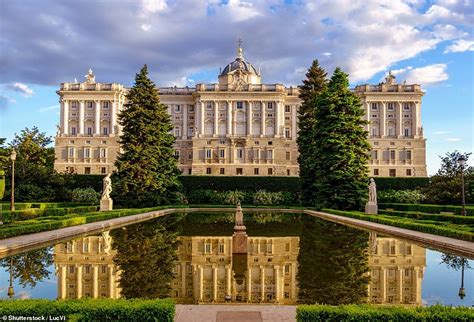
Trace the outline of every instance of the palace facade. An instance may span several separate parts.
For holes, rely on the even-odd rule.
[[[236,59],[220,71],[217,84],[197,84],[196,88],[184,87],[158,87],[161,102],[167,106],[174,128],[176,154],[179,159],[179,167],[185,175],[198,175],[297,176],[299,171],[297,159],[298,151],[296,143],[297,131],[297,113],[300,103],[298,88],[277,84],[263,84],[260,71],[244,59],[242,49],[239,45]],[[62,83],[57,93],[60,98],[60,122],[55,140],[56,161],[55,170],[62,172],[67,171],[82,174],[105,174],[114,170],[114,163],[120,150],[118,138],[122,130],[117,121],[117,113],[123,109],[128,88],[116,83],[97,83],[90,69],[85,82]],[[371,176],[426,176],[425,145],[421,123],[421,99],[423,95],[419,85],[396,84],[394,76],[389,74],[385,83],[377,85],[360,85],[355,88],[355,93],[360,96],[370,122],[367,128],[373,149],[369,167]]]

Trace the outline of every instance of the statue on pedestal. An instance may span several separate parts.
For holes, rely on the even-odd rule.
[[[112,210],[113,202],[111,198],[110,199],[110,194],[112,191],[112,184],[111,175],[109,172],[103,179],[103,190],[100,203],[100,211],[107,211]]]
[[[365,213],[368,214],[378,214],[377,197],[376,186],[375,182],[373,178],[370,178],[370,181],[368,189],[369,189],[369,199],[367,203],[366,202]]]

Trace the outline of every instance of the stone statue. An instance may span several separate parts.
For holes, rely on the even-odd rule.
[[[85,74],[86,82],[86,83],[91,84],[95,83],[95,77],[91,68],[88,72],[86,76]]]
[[[61,128],[59,124],[57,124],[56,127],[57,129],[56,136],[59,137],[61,133]]]
[[[103,182],[103,191],[102,195],[101,200],[109,200],[110,198],[110,194],[112,191],[112,182],[110,176],[112,175],[109,173],[104,177]]]
[[[376,186],[375,182],[373,178],[370,178],[369,189],[369,203],[373,203],[377,204],[377,197]]]
[[[365,207],[365,213],[368,214],[378,214],[377,197],[376,189],[376,185],[374,179],[370,177],[370,181],[368,189],[369,189],[369,199]]]
[[[384,79],[386,80],[385,84],[390,85],[394,85],[395,83],[395,78],[396,78],[392,73],[390,70],[386,78]]]
[[[112,238],[110,235],[110,231],[104,231],[103,233],[102,231],[102,236],[104,243],[104,252],[108,255],[110,255],[110,251],[112,250]]]

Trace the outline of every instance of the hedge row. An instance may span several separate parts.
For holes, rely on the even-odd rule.
[[[412,204],[390,203],[379,203],[378,205],[380,209],[386,209],[388,208],[401,211],[415,211],[427,213],[434,213],[438,214],[442,212],[451,212],[458,215],[461,215],[462,206],[442,205],[420,204]],[[470,216],[474,216],[474,206],[466,206],[466,213]]]
[[[92,205],[89,203],[67,202],[46,202],[36,203],[23,202],[19,203],[15,203],[15,209],[16,211],[34,208],[35,209],[41,209],[62,208],[69,208],[81,206],[85,206]],[[10,203],[8,202],[3,202],[0,204],[1,206],[1,210],[8,211],[10,208]]]
[[[371,305],[365,305],[343,305],[339,306],[319,305],[302,305],[297,307],[297,314],[296,318],[298,322],[315,321],[364,321],[368,322],[373,321],[440,321],[474,321],[474,309],[467,307],[452,307],[439,305],[424,307],[379,306]]]
[[[394,218],[381,217],[380,215],[367,215],[361,212],[349,211],[343,211],[328,209],[323,209],[322,211],[333,214],[379,223],[397,227],[404,228],[447,237],[470,241],[474,241],[474,233],[449,227],[426,223],[421,223],[413,221],[402,220]]]
[[[243,191],[239,190],[229,191],[219,191],[207,189],[198,189],[187,192],[186,197],[189,204],[197,204],[234,205],[238,202],[248,205],[300,205],[299,195],[286,191],[271,192],[266,190],[250,191]]]
[[[403,217],[412,218],[420,220],[431,220],[445,222],[449,222],[457,224],[466,225],[474,225],[474,216],[466,216],[438,214],[433,214],[417,212],[388,210],[379,210],[379,213],[385,215]]]
[[[44,221],[31,220],[20,222],[10,225],[6,225],[0,228],[0,239],[12,237],[20,235],[29,234],[72,226],[95,222],[115,218],[132,215],[153,211],[160,210],[168,207],[166,206],[160,206],[151,208],[131,209],[117,210],[109,212],[94,212],[67,218],[56,217],[57,219],[49,217]]]
[[[33,219],[38,217],[49,216],[60,216],[68,214],[77,213],[83,213],[97,211],[99,206],[77,206],[79,207],[67,208],[48,208],[44,209],[38,208],[31,208],[12,212],[10,211],[4,211],[2,214],[4,221],[26,220]]]
[[[125,299],[94,299],[72,300],[46,300],[37,299],[33,300],[0,300],[0,311],[3,316],[26,316],[43,317],[46,322],[50,318],[65,316],[67,320],[84,321],[173,321],[175,314],[175,306],[174,302],[168,299],[155,299],[151,300],[139,299],[123,300]]]

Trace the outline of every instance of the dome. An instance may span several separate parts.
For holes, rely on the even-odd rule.
[[[242,49],[239,44],[239,46],[237,50],[237,58],[232,62],[227,65],[222,71],[220,75],[225,75],[233,72],[234,71],[239,70],[247,73],[251,73],[256,75],[260,75],[259,73],[254,66],[250,63],[244,60],[242,53]]]

